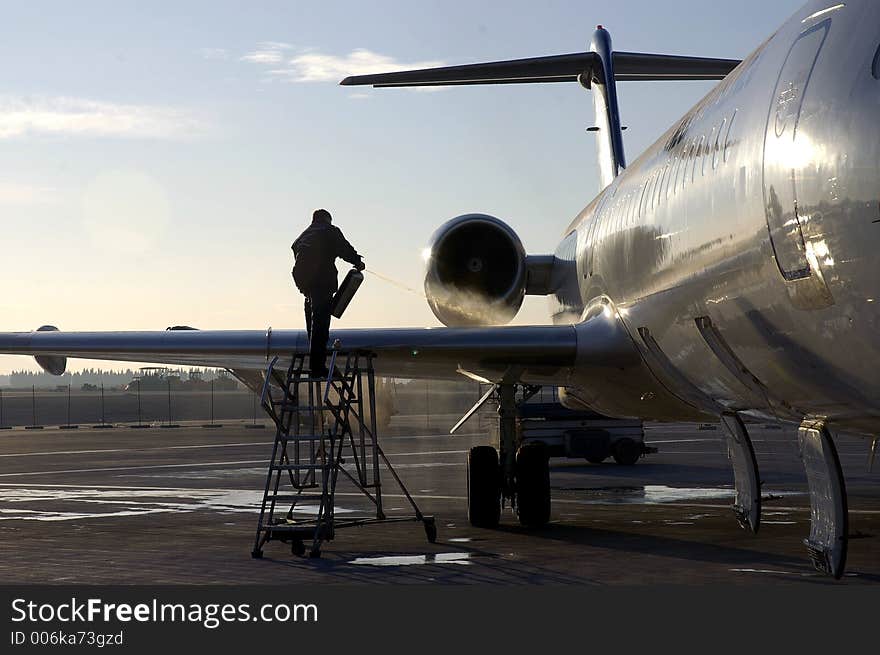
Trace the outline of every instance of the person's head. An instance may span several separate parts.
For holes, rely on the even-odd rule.
[[[330,224],[332,220],[331,214],[325,209],[318,209],[313,212],[313,216],[312,218],[313,222],[323,223]]]

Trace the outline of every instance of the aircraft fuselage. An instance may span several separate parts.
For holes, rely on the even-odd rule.
[[[848,3],[835,9],[828,1],[810,3],[761,46],[620,175],[573,221],[556,253],[555,279],[559,281],[550,307],[555,323],[577,323],[596,297],[610,300],[659,383],[682,402],[682,413],[696,406],[710,414],[723,409],[800,421],[806,416],[826,417],[840,428],[874,434],[880,424],[880,163],[880,3]],[[651,416],[650,399],[622,393],[616,413]],[[579,393],[576,377],[568,391],[575,403]]]

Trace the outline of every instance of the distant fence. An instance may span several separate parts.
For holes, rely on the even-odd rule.
[[[259,399],[250,390],[220,391],[171,389],[146,391],[111,389],[99,389],[95,390],[67,389],[18,389],[0,388],[0,427],[42,425],[48,426],[63,425],[129,424],[140,423],[148,424],[196,421],[264,421],[266,417],[259,406]],[[427,422],[433,416],[460,416],[476,402],[487,388],[474,383],[452,386],[448,383],[422,380],[398,385],[392,390],[379,390],[379,394],[391,394],[390,402],[381,406],[391,408],[392,415],[422,415]],[[541,389],[535,400],[556,402],[555,389]],[[490,419],[494,419],[495,408],[489,403],[480,414],[488,414]],[[388,410],[379,407],[380,415]]]
[[[24,390],[1,390],[0,395],[1,425],[9,426],[47,425],[117,423],[160,423],[197,420],[206,421],[213,417],[215,421],[248,419],[254,417],[255,405],[258,420],[263,418],[254,394],[247,390],[233,391],[215,391],[212,399],[211,391],[192,391],[172,390],[170,394],[166,391],[143,391],[139,394],[135,391],[105,390],[104,394],[98,391],[71,390],[69,396],[67,391]]]

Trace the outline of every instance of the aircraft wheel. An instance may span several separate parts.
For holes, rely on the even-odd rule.
[[[613,457],[617,464],[629,466],[634,465],[638,460],[641,455],[642,451],[641,445],[629,438],[623,438],[616,442],[613,449]]]
[[[473,527],[496,528],[500,520],[501,506],[501,498],[500,473],[498,453],[493,446],[475,446],[469,451],[468,458],[467,479],[468,495],[468,518]]]
[[[549,457],[545,444],[538,442],[523,445],[517,452],[516,461],[517,510],[520,522],[524,527],[539,528],[546,524],[550,518],[550,500]]]

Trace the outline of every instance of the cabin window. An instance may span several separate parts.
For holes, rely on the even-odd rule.
[[[880,80],[880,47],[879,45],[874,57],[872,67],[872,73],[874,78]]]
[[[641,187],[640,197],[639,200],[637,214],[640,219],[643,216],[644,212],[645,192],[648,185],[648,181],[645,181]]]
[[[713,125],[712,131],[707,141],[703,150],[701,161],[701,174],[705,176],[706,168],[706,160],[708,159],[716,132],[716,129]]]
[[[661,192],[661,200],[665,198],[668,199],[669,193],[669,183],[673,174],[674,161],[669,161],[665,169],[664,174],[663,182]]]
[[[671,195],[675,195],[681,162],[681,157],[677,154],[675,158],[672,171],[670,175],[670,183],[667,188],[667,199]]]
[[[739,110],[735,110],[731,117],[730,121],[728,126],[724,144],[723,161],[726,163],[728,160],[730,151],[731,143],[731,136],[733,124]]]
[[[657,182],[660,178],[660,171],[656,171],[651,177],[651,191],[650,195],[651,201],[651,212],[657,207],[657,194],[654,192],[657,191]]]
[[[658,194],[657,198],[658,206],[662,205],[662,199],[663,199],[668,182],[669,172],[670,174],[671,162],[667,162],[663,170],[658,188]]]
[[[693,164],[691,174],[691,181],[694,182],[696,169],[701,157],[703,146],[705,139],[704,135],[699,137],[699,141],[693,154]]]
[[[722,122],[717,132],[713,148],[713,153],[712,166],[713,170],[717,168],[721,152],[723,146],[721,140],[723,132],[727,122],[726,117]]]

